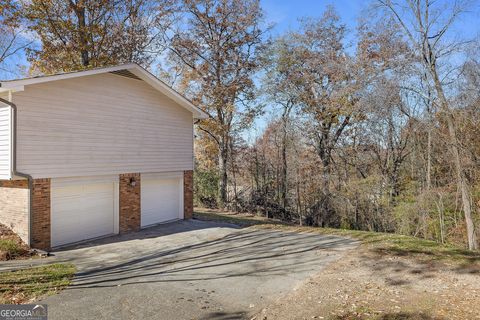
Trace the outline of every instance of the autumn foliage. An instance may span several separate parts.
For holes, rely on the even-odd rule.
[[[477,248],[480,222],[480,90],[480,47],[478,39],[466,38],[456,32],[457,23],[471,9],[465,1],[371,0],[368,9],[362,12],[355,29],[347,27],[333,7],[327,7],[323,12],[301,19],[296,27],[280,33],[272,33],[259,0],[34,0],[28,1],[9,0],[0,2],[0,71],[10,77],[72,71],[137,61],[186,96],[209,116],[195,124],[195,200],[197,205],[251,212],[300,224],[409,234],[446,243],[466,244],[471,249]]]

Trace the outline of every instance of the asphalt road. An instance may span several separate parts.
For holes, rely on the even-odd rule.
[[[239,229],[230,225],[192,220],[153,227],[137,233],[114,237],[55,252],[55,261],[70,261],[77,266],[78,272],[72,286],[57,295],[49,297],[40,302],[48,305],[49,319],[245,319],[295,288],[310,277],[357,245],[355,241],[339,237],[268,230]]]

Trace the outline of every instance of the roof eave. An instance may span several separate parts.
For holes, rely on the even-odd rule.
[[[129,69],[135,66],[141,69],[141,67],[135,64],[125,64],[121,65],[96,69],[68,73],[48,76],[39,77],[27,79],[15,80],[9,81],[5,81],[1,83],[1,87],[6,88],[11,88],[43,83],[74,78],[79,77],[92,75],[112,72],[122,70]]]
[[[123,70],[128,70],[136,75],[156,89],[164,94],[192,113],[195,119],[204,119],[209,118],[207,114],[193,104],[192,102],[159,79],[136,63],[130,63],[121,65],[96,69],[82,71],[62,74],[28,79],[0,82],[0,92],[15,91],[23,91],[25,86],[43,83],[80,77],[113,72]]]

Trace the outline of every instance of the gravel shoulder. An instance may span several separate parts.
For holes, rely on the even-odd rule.
[[[362,246],[329,266],[324,270],[306,281],[292,292],[266,308],[253,319],[368,319],[417,319],[421,320],[436,319],[480,319],[480,275],[476,269],[459,268],[457,264],[405,257],[375,252],[367,246]]]

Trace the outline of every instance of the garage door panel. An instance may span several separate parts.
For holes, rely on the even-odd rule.
[[[113,180],[109,183],[99,182],[88,183],[88,179],[82,179],[77,182],[69,180],[68,184],[64,184],[52,181],[52,246],[57,246],[89,239],[111,234],[115,233],[116,213],[116,184]]]
[[[141,198],[141,226],[143,227],[154,224],[175,220],[182,218],[182,213],[180,210],[183,200],[183,183],[181,178],[177,177],[173,177],[163,178],[153,175],[149,178],[149,175],[142,175]]]

